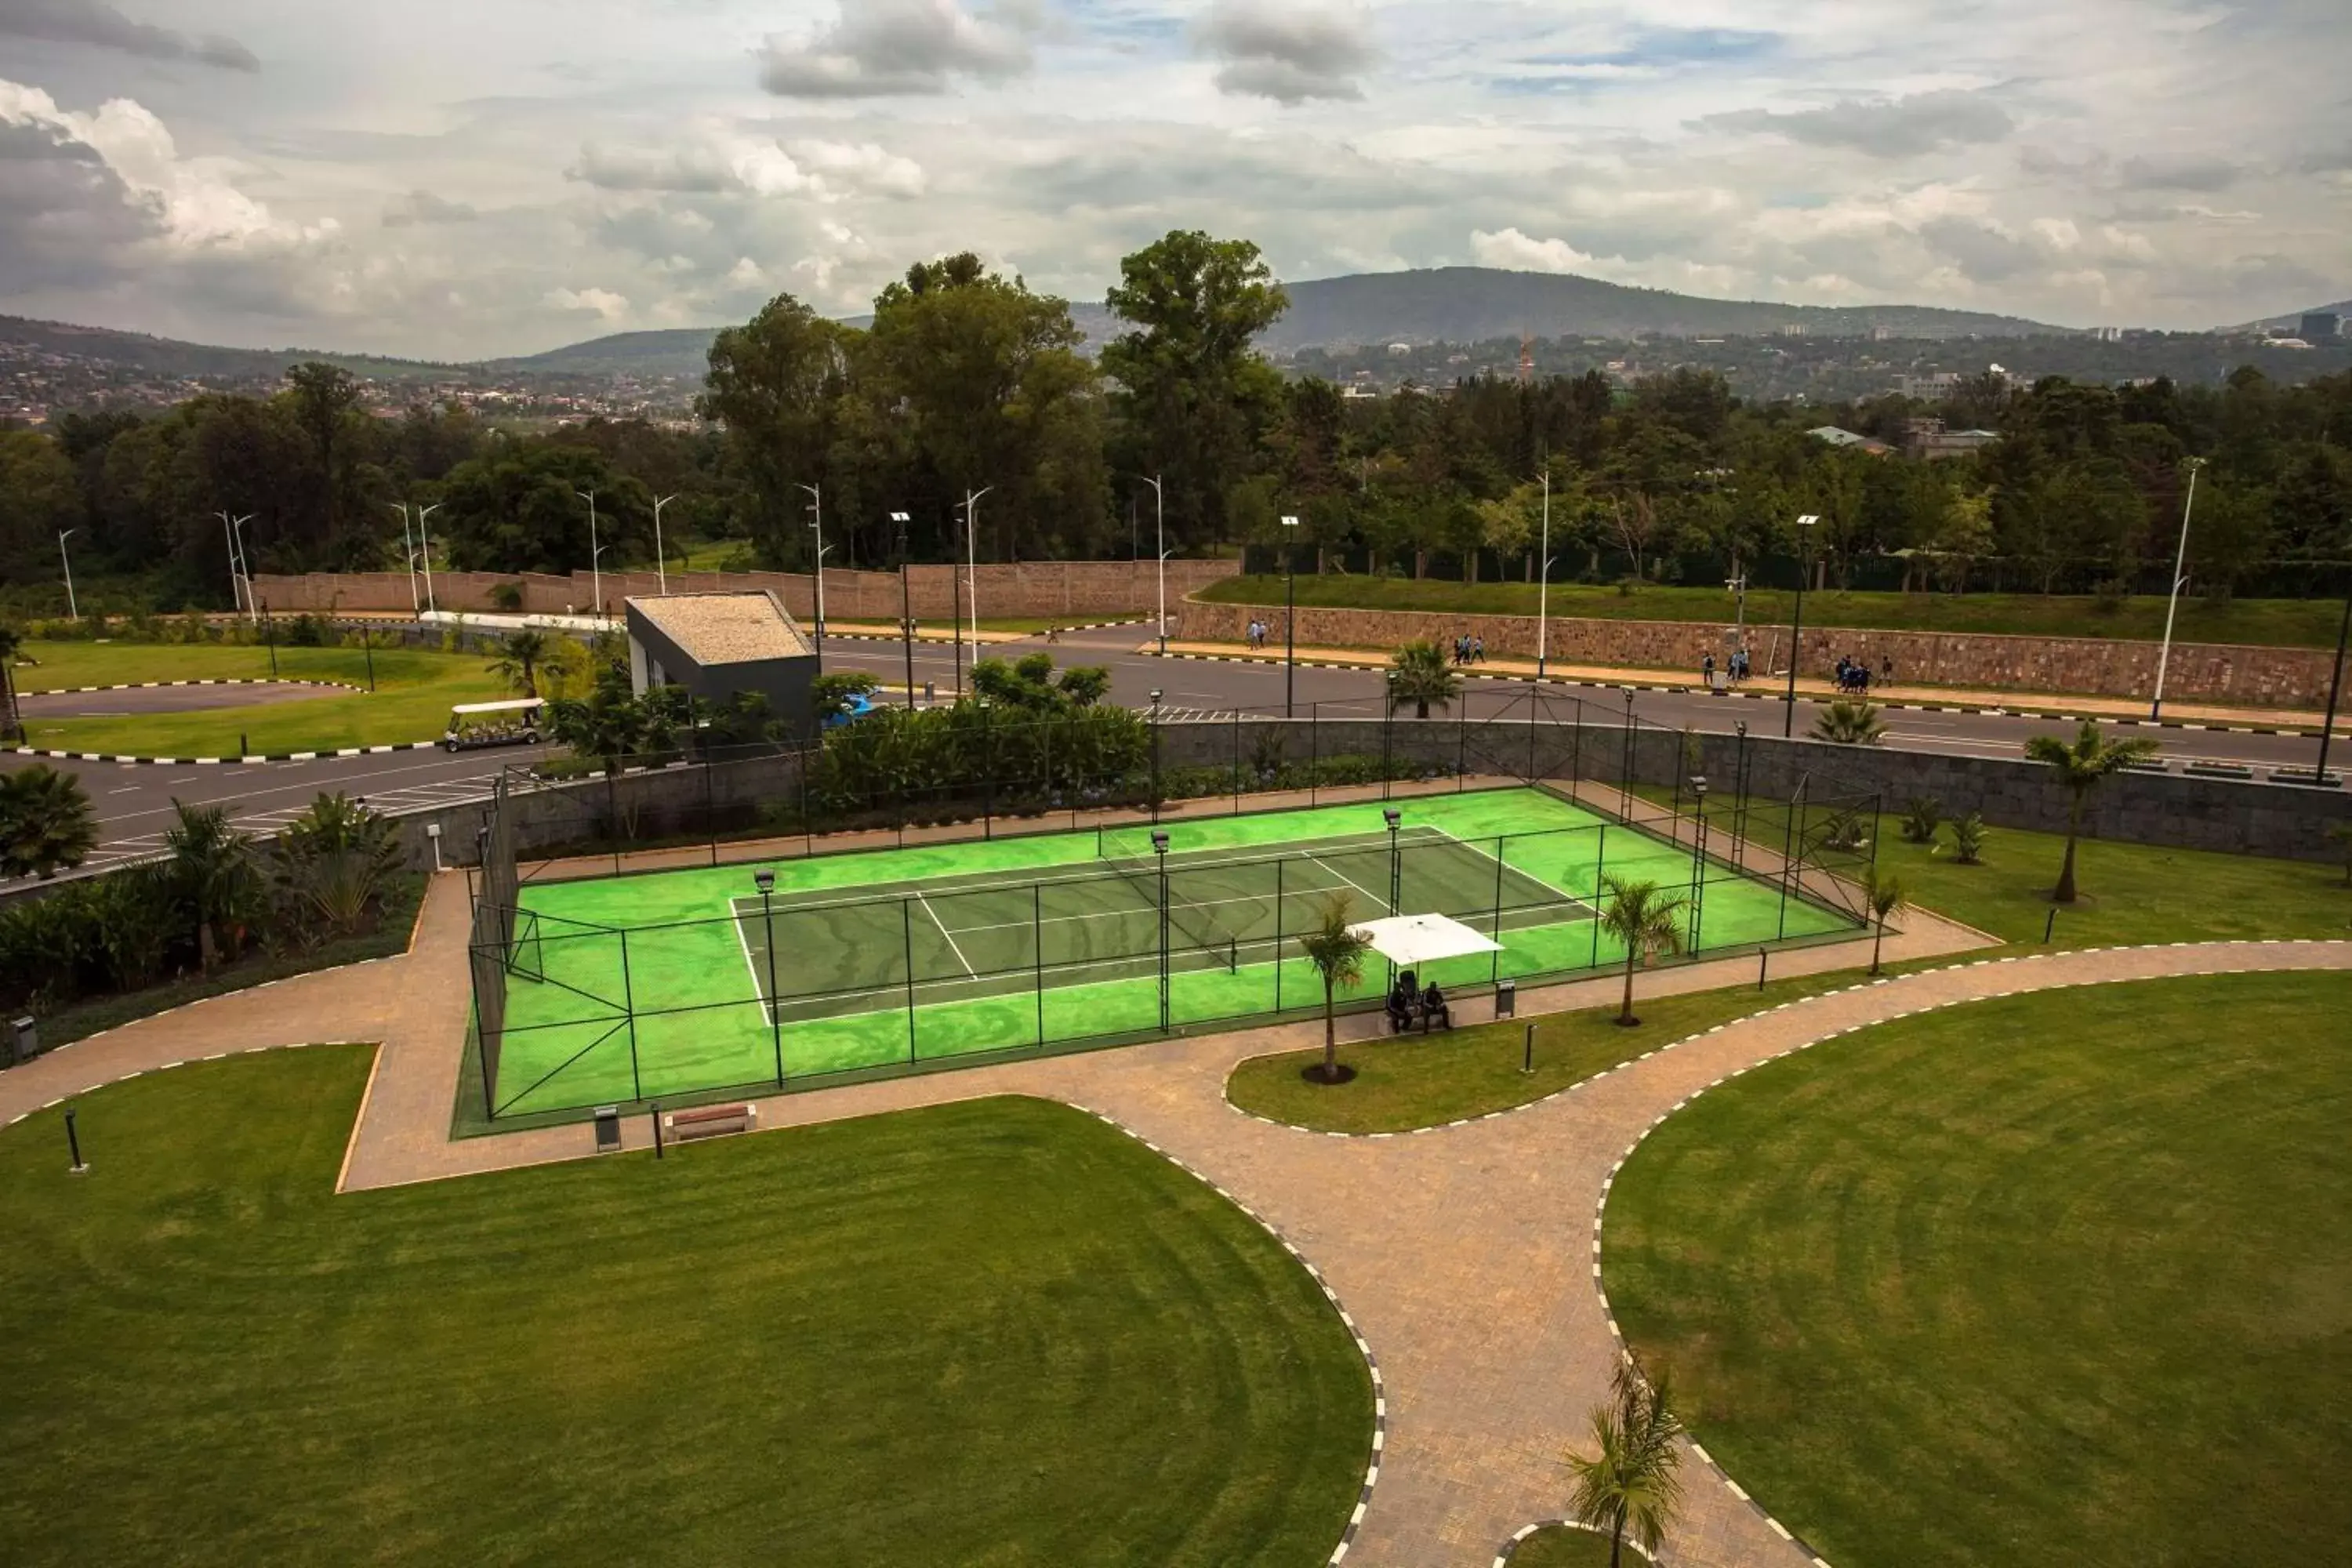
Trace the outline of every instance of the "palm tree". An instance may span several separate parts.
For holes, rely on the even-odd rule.
[[[1433,706],[1448,709],[1459,692],[1461,677],[1449,666],[1441,649],[1433,642],[1424,639],[1406,643],[1395,651],[1389,672],[1389,710],[1391,715],[1406,703],[1413,704],[1417,719],[1429,719]]]
[[[1634,1365],[1622,1363],[1613,1380],[1611,1404],[1597,1406],[1590,1413],[1596,1455],[1570,1454],[1568,1461],[1576,1479],[1571,1506],[1580,1522],[1610,1532],[1612,1568],[1618,1568],[1629,1529],[1643,1551],[1654,1556],[1680,1503],[1679,1453],[1674,1443],[1683,1429],[1664,1375],[1647,1383]]]
[[[165,832],[175,884],[196,921],[201,965],[209,972],[221,954],[220,928],[250,908],[258,886],[249,837],[231,827],[225,806],[193,806],[173,800],[179,821]]]
[[[499,658],[489,666],[490,670],[506,680],[513,689],[524,696],[539,696],[536,676],[539,667],[551,651],[551,640],[548,634],[535,629],[525,628],[509,634],[501,641]]]
[[[1633,1012],[1634,967],[1661,953],[1680,953],[1683,943],[1683,898],[1665,895],[1655,881],[1625,879],[1604,873],[1601,880],[1606,901],[1600,916],[1601,929],[1623,943],[1626,954],[1622,1004],[1617,1024],[1622,1026],[1636,1026],[1640,1021]]]
[[[1874,952],[1870,973],[1874,976],[1881,973],[1880,954],[1890,917],[1906,907],[1907,898],[1898,877],[1890,874],[1882,876],[1874,865],[1865,875],[1864,892],[1874,923]]]
[[[1297,938],[1302,950],[1321,976],[1325,996],[1326,1052],[1320,1079],[1327,1084],[1339,1081],[1336,1050],[1336,990],[1342,985],[1354,985],[1361,982],[1364,957],[1371,943],[1353,926],[1350,899],[1343,892],[1324,902],[1317,926]]]
[[[38,763],[0,776],[0,876],[52,878],[58,869],[79,866],[98,842],[99,834],[92,804],[80,781],[73,775]]]
[[[1879,716],[1880,710],[1866,701],[1834,700],[1817,716],[1812,730],[1812,738],[1834,743],[1858,745],[1875,744],[1884,737],[1885,728]]]
[[[2056,903],[2073,903],[2077,898],[2075,869],[2077,843],[2083,813],[2089,793],[2105,778],[2158,752],[2157,742],[2147,739],[2111,741],[2103,738],[2095,721],[2084,719],[2073,743],[2053,735],[2029,738],[2023,752],[2027,759],[2050,765],[2071,793],[2067,835],[2061,873],[2052,897]]]

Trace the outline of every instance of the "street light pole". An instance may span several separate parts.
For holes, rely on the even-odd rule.
[[[978,500],[991,492],[994,487],[989,486],[975,491],[968,491],[965,501],[968,557],[968,579],[973,664],[977,665],[979,655],[976,568],[976,510]]]
[[[598,562],[602,550],[597,542],[598,531],[595,491],[592,489],[574,492],[588,502],[591,519],[592,566],[592,616],[602,618],[601,575]]]
[[[1160,707],[1163,694],[1161,689],[1154,689],[1150,692],[1151,748],[1151,811],[1154,823],[1159,822],[1160,808]]]
[[[826,551],[822,533],[822,504],[821,485],[801,484],[800,488],[812,496],[813,503],[809,510],[813,514],[812,527],[814,531],[815,542],[813,568],[817,647],[822,650],[824,637],[824,607],[823,574],[823,560]]]
[[[2314,783],[2317,787],[2326,785],[2326,763],[2341,694],[2342,678],[2348,640],[2352,640],[2352,588],[2347,588],[2345,610],[2340,625],[2335,660],[2331,668],[2330,690],[2323,727],[2319,754]]]
[[[657,577],[660,595],[667,596],[666,559],[661,524],[661,511],[666,505],[678,497],[675,494],[656,499],[653,503],[653,521],[656,542]]]
[[[418,509],[416,515],[417,540],[425,591],[426,608],[428,612],[437,612],[437,604],[432,580],[429,535],[425,529],[425,521],[432,511],[440,510],[441,502]],[[248,597],[250,597],[250,579],[248,575]]]
[[[1537,678],[1539,681],[1545,679],[1548,649],[1548,589],[1549,569],[1551,563],[1549,552],[1549,527],[1550,495],[1549,476],[1548,467],[1542,475],[1543,499],[1541,539],[1539,546],[1538,651]]]
[[[233,612],[243,609],[243,596],[240,590],[239,558],[235,538],[235,529],[244,522],[251,521],[254,514],[247,514],[233,521],[226,510],[215,514],[223,521],[232,581]]]
[[[1286,574],[1286,718],[1295,717],[1295,559],[1294,534],[1286,531],[1284,548]],[[1301,520],[1294,515],[1285,515],[1279,520],[1284,530],[1296,531]]]
[[[249,621],[258,623],[258,614],[247,552],[243,549],[242,530],[246,523],[253,520],[253,513],[233,521],[232,532],[236,563],[244,577],[244,600]]]
[[[2206,459],[2192,457],[2188,462],[2189,475],[2177,550],[2175,569],[2170,587],[2166,625],[2150,715],[2151,720],[2159,720],[2179,591],[2185,579],[2185,553],[2199,471]]]
[[[1792,737],[1798,670],[1801,661],[1801,608],[1806,579],[1810,573],[1809,538],[1811,529],[1818,523],[1818,515],[1805,514],[1798,518],[1800,550],[1800,574],[1792,619],[1792,645],[1784,706],[1784,739]]]
[[[777,1085],[781,1089],[785,1080],[781,1047],[781,1022],[777,994],[772,898],[775,883],[775,873],[764,868],[755,872],[755,886],[762,900],[764,940],[768,984],[767,1008],[771,1022]]]
[[[898,528],[902,599],[901,623],[905,658],[906,700],[909,711],[916,707],[913,654],[915,622],[911,613],[908,549],[909,513],[903,511],[892,511],[887,516]]]
[[[79,530],[69,528],[59,532],[58,538],[65,585],[68,595],[69,619],[79,621],[78,605],[71,579],[69,554],[67,550],[66,542],[69,535]]]
[[[1150,485],[1155,491],[1155,526],[1157,585],[1156,590],[1159,653],[1165,658],[1168,628],[1165,602],[1165,563],[1169,555],[1164,538],[1164,491],[1160,477],[1138,477]]]
[[[398,511],[403,523],[404,536],[404,564],[412,595],[412,616],[421,607],[415,578],[416,557],[409,523],[409,508],[406,502],[386,503]]]

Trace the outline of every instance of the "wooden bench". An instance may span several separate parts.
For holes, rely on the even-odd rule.
[[[680,1143],[701,1138],[747,1132],[755,1130],[756,1108],[747,1103],[708,1107],[664,1114],[663,1122],[666,1136],[672,1142]]]

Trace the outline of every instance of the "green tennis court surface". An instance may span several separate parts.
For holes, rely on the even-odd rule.
[[[776,862],[773,894],[761,898],[749,865],[524,887],[492,1103],[504,1116],[758,1084],[790,1078],[1157,1031],[1160,1026],[1162,866],[1145,826]],[[1422,978],[1462,991],[1622,962],[1623,954],[1594,920],[1601,875],[1651,879],[1692,893],[1692,851],[1530,788],[1396,801],[1402,820],[1391,839],[1380,802],[1166,824],[1168,1022],[1192,1028],[1320,1007],[1320,983],[1295,940],[1338,897],[1363,920],[1397,912],[1449,914],[1502,943],[1501,952],[1434,963]],[[1819,936],[1854,921],[1710,859],[1692,923],[1700,951]],[[1389,976],[1377,960],[1348,1001],[1380,993]]]

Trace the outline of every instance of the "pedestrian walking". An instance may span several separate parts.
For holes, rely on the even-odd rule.
[[[1485,663],[1486,654],[1483,637],[1474,635],[1471,640],[1471,663]]]

